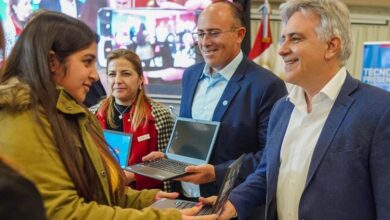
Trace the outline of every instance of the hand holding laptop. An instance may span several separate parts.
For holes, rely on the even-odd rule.
[[[235,182],[237,181],[238,176],[245,154],[243,154],[231,164],[229,166],[225,174],[223,182],[219,190],[218,197],[201,198],[200,200],[202,204],[206,204],[198,214],[196,215],[201,216],[205,216],[209,217],[211,213],[218,215],[224,214],[221,216],[226,219],[235,215],[236,211],[232,204],[228,201],[229,193],[233,190]],[[150,205],[153,208],[157,208],[161,209],[170,208],[175,208],[182,209],[195,206],[197,203],[190,201],[182,200],[178,200],[162,199]],[[225,213],[224,209],[228,209]],[[228,203],[228,205],[225,204]]]
[[[192,174],[179,178],[174,179],[178,181],[190,182],[196,184],[202,184],[211,182],[215,181],[216,178],[214,166],[210,164],[204,164],[200,165],[194,166],[193,165],[186,167],[185,171]],[[160,159],[165,157],[165,154],[161,152],[157,151],[153,151],[147,155],[142,158],[143,161],[148,161]]]
[[[201,205],[197,206],[195,206],[191,208],[188,208],[180,210],[180,211],[182,214],[182,219],[185,220],[216,220],[218,219],[218,215],[214,214],[208,215],[196,216],[198,212],[202,209],[203,206]]]
[[[194,216],[198,214],[198,212],[203,208],[202,204],[209,205],[213,202],[215,203],[215,200],[204,200],[204,201],[197,204],[197,205],[190,208],[183,209],[179,210],[182,214],[182,219],[185,220],[216,220],[218,217],[218,215],[212,215],[198,216]],[[174,193],[170,193],[162,191],[160,191],[156,194],[155,198],[155,202],[161,199],[175,199],[177,198],[179,194],[175,192]]]
[[[219,220],[226,220],[234,218],[238,217],[237,216],[237,212],[235,208],[232,203],[228,200],[225,204],[221,214],[220,215],[218,219]]]
[[[155,196],[155,201],[157,201],[164,198],[169,199],[176,199],[179,195],[179,193],[175,192],[169,192],[159,191]]]
[[[235,208],[232,203],[228,200],[227,200],[223,207],[222,211],[219,216],[218,219],[219,220],[226,220],[230,219],[235,218],[237,217],[237,213]],[[206,204],[213,205],[216,203],[218,197],[216,196],[209,196],[211,197],[203,198],[205,197],[200,197],[199,200],[202,204]]]
[[[135,174],[131,172],[124,170],[124,171],[126,178],[126,185],[128,185],[136,180],[135,178]]]
[[[186,167],[185,171],[188,173],[192,173],[191,174],[180,178],[174,179],[178,181],[190,182],[196,184],[203,184],[215,181],[216,180],[216,176],[214,166],[210,164],[201,164],[203,165],[199,165],[195,166],[193,165]]]
[[[142,161],[146,162],[147,161],[155,160],[160,159],[165,157],[165,154],[163,152],[157,151],[153,151],[151,152],[145,156],[143,158],[142,156]]]

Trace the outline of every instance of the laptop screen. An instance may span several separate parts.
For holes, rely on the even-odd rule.
[[[207,162],[210,156],[212,148],[214,144],[217,134],[220,122],[205,121],[178,117],[175,124],[173,131],[171,135],[170,142],[167,149],[167,154],[168,158],[172,157],[180,157],[185,158],[186,162],[193,164],[199,164]],[[176,159],[178,158],[171,158]]]
[[[131,134],[120,132],[109,130],[105,130],[103,131],[106,142],[110,145],[109,146],[110,151],[113,156],[118,162],[121,167],[124,168],[127,166],[128,161],[131,150],[132,134]]]

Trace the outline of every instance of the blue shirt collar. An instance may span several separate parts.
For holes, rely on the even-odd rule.
[[[225,80],[229,81],[238,67],[241,62],[243,58],[243,53],[241,50],[239,53],[231,62],[218,72]],[[211,67],[206,63],[206,64],[200,77],[200,79],[203,79],[205,77],[212,77],[210,73],[210,71]]]

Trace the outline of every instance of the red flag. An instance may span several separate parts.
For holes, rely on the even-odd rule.
[[[262,14],[262,18],[256,38],[253,46],[248,56],[252,60],[261,55],[272,43],[272,38],[270,24],[269,16],[270,14],[270,6],[268,2],[268,0],[266,0],[264,4],[260,7],[260,10]]]

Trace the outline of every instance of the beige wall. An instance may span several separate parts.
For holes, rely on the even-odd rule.
[[[361,6],[378,7],[390,7],[390,1],[388,0],[341,0],[344,2],[348,5],[351,6]],[[261,4],[265,1],[263,0],[250,0],[252,4]],[[276,3],[278,4],[285,1],[283,0],[269,0],[270,3]]]
[[[353,48],[352,54],[347,64],[348,71],[356,78],[360,79],[362,66],[363,47],[363,43],[369,41],[390,41],[390,0],[370,0],[372,1],[345,0],[345,2],[354,2],[354,4],[349,6],[351,13],[352,22]],[[268,66],[271,70],[283,78],[283,67],[281,60],[277,54],[278,40],[280,33],[280,18],[278,14],[279,3],[272,3],[273,15],[271,17],[271,26],[273,43],[271,47],[261,56],[260,60],[256,60],[259,64]],[[252,2],[251,25],[251,35],[252,43],[256,36],[260,20],[259,21],[260,16],[257,9],[262,2],[257,0]],[[355,5],[366,2],[374,2],[379,5],[385,5],[385,7],[357,6]],[[271,1],[272,2],[278,1],[279,0]]]

